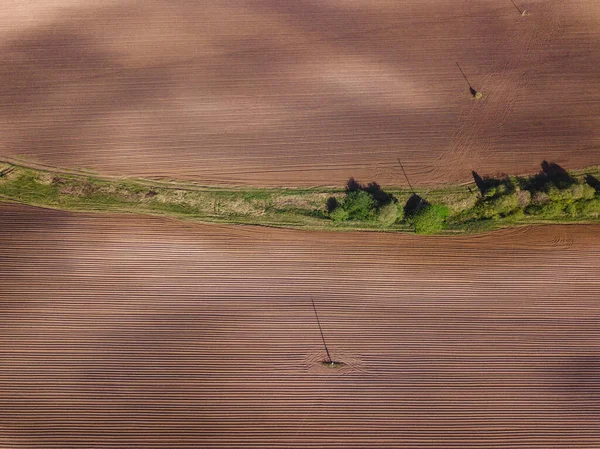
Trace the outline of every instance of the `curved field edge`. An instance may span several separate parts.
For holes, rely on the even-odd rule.
[[[413,232],[411,226],[404,221],[386,225],[376,221],[363,222],[359,221],[333,222],[327,211],[326,200],[332,197],[342,199],[345,194],[344,188],[254,188],[250,187],[230,188],[203,186],[185,183],[126,178],[104,177],[70,171],[52,170],[0,161],[0,197],[3,201],[61,210],[88,212],[112,212],[167,216],[178,219],[209,223],[223,223],[339,231],[355,230],[397,232]],[[476,204],[481,197],[475,183],[431,189],[418,189],[418,194],[432,203],[446,206],[451,213],[445,228],[439,234],[478,233],[515,226],[566,223],[580,224],[600,221],[598,217],[580,216],[541,218],[532,216],[506,217],[479,221],[460,220],[461,216]],[[386,192],[394,196],[400,204],[405,204],[413,193],[409,189],[385,188]],[[586,175],[600,175],[600,166],[568,172],[574,179],[582,179]]]

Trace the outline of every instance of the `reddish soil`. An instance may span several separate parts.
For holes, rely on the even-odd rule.
[[[432,238],[371,233],[310,233],[250,227],[192,225],[154,218],[76,214],[5,205],[0,207],[0,436],[1,448],[295,448],[318,447],[351,448],[600,448],[600,385],[599,226],[559,226],[517,229],[467,238]],[[339,369],[328,369],[318,363],[325,357],[310,301],[314,297],[332,356],[347,364]]]
[[[386,184],[404,184],[396,159],[400,156],[415,185],[467,181],[473,168],[482,173],[522,173],[535,171],[543,158],[571,168],[600,164],[600,3],[596,0],[515,0],[528,13],[522,17],[509,0],[330,1],[143,1],[40,0],[35,2],[4,0],[0,8],[0,156],[24,157],[30,161],[69,168],[92,168],[102,173],[185,178],[204,183],[272,185],[340,185],[350,176]],[[455,62],[459,62],[473,86],[485,95],[480,101],[473,100]]]

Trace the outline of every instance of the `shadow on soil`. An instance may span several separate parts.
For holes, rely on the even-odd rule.
[[[577,182],[564,168],[557,164],[552,162],[548,162],[544,160],[541,164],[542,169],[538,174],[528,177],[521,177],[517,178],[517,183],[522,190],[537,191],[541,191],[545,190],[552,185],[560,189],[568,188]],[[503,192],[509,193],[515,191],[515,186],[508,176],[504,174],[498,177],[481,177],[476,171],[472,171],[473,179],[483,197],[495,190],[502,188]],[[591,175],[586,175],[585,181],[597,190],[600,188],[600,181]]]
[[[528,190],[540,190],[549,185],[552,184],[561,190],[572,185],[576,182],[563,167],[555,163],[551,162],[550,163],[544,160],[541,164],[542,171],[539,173],[527,179],[525,183],[522,187]]]

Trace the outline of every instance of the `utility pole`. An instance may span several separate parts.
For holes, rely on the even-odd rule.
[[[312,306],[314,311],[317,322],[320,332],[321,336],[327,356],[327,360],[326,362],[333,365],[334,362],[332,360],[330,354],[328,350],[324,336],[319,319],[316,307],[314,301],[315,300],[311,297]]]
[[[475,89],[470,83],[468,79],[458,63],[459,62],[455,62],[462,75],[466,81],[469,87],[469,90],[472,96],[476,99],[482,98],[482,94]]]

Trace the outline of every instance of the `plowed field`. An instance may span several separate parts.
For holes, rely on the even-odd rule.
[[[600,163],[600,2],[596,0],[516,0],[526,13],[523,17],[509,0],[320,1],[161,1],[21,0],[4,0],[0,6],[0,156],[24,157],[33,162],[69,168],[90,168],[111,175],[164,176],[213,183],[268,185],[340,185],[350,176],[387,185],[404,183],[395,158],[400,157],[416,185],[469,181],[471,168],[483,173],[526,173],[536,171],[544,158],[573,169]],[[473,100],[455,62],[459,62],[473,87],[485,94],[481,100]]]
[[[76,214],[5,205],[0,208],[0,441],[2,448],[316,448],[592,448],[600,446],[600,303],[600,246],[598,226],[559,226],[516,229],[467,238],[430,238],[370,233],[316,233],[248,227],[194,225],[153,218]],[[332,357],[347,364],[337,370],[320,365],[325,356],[309,298],[314,297]]]

